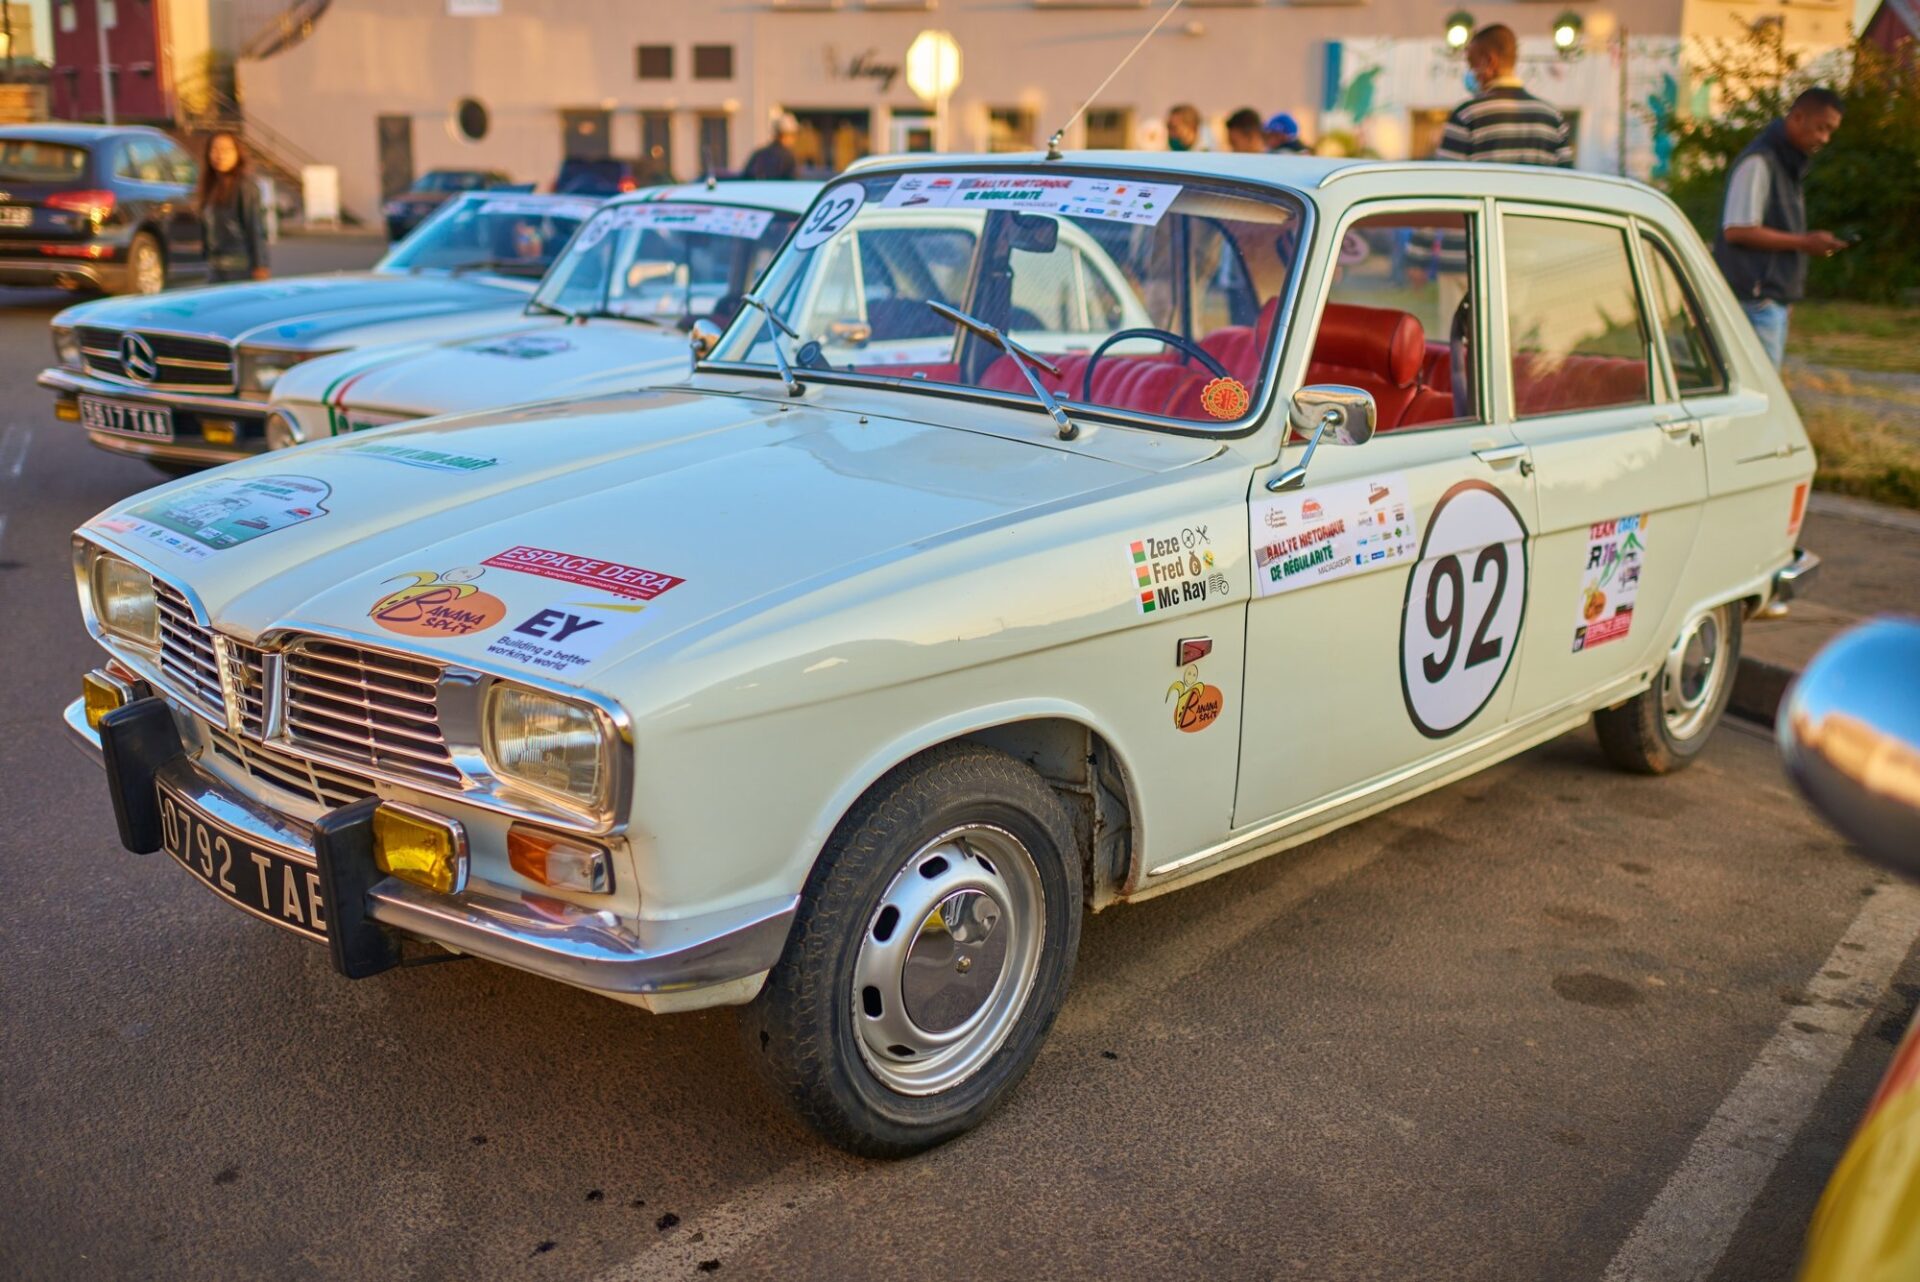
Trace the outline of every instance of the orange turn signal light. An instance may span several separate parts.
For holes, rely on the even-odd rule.
[[[607,849],[592,843],[515,823],[508,831],[507,844],[510,867],[529,879],[549,887],[601,894],[611,891],[611,859]]]

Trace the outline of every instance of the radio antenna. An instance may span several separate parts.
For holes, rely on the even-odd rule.
[[[1049,137],[1045,160],[1058,160],[1064,158],[1059,146],[1066,131],[1074,125],[1094,99],[1098,98],[1141,49],[1185,0],[1171,0],[1158,19],[1120,61],[1107,76],[1080,105],[1060,129]]]

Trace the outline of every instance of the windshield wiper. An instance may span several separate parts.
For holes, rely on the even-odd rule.
[[[581,314],[536,299],[528,302],[525,309],[530,313],[547,314],[561,317],[570,321],[581,319]]]
[[[748,293],[742,296],[742,303],[760,311],[766,319],[772,331],[770,341],[780,375],[789,397],[798,397],[804,393],[804,387],[795,376],[790,362],[781,342],[782,334],[797,341],[800,336],[787,322],[773,311],[768,303],[759,297],[757,293]]]
[[[485,272],[507,275],[527,276],[530,272],[536,276],[545,274],[545,266],[541,263],[518,259],[500,259],[496,258],[470,261],[452,265],[445,269],[449,275],[459,275],[471,272]]]
[[[1037,378],[1032,367],[1037,366],[1048,373],[1059,376],[1059,368],[1045,358],[1025,347],[997,328],[937,300],[925,300],[928,306],[944,319],[971,331],[1008,356],[1022,374],[1056,425],[1060,440],[1072,440],[1078,436],[1078,428],[1066,414],[1059,401]]]

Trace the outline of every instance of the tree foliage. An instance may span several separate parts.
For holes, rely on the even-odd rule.
[[[1819,296],[1888,301],[1920,285],[1920,78],[1910,60],[1888,56],[1876,46],[1859,42],[1842,57],[1826,57],[1812,64],[1782,43],[1777,25],[1764,25],[1744,42],[1710,52],[1696,74],[1710,78],[1718,111],[1713,115],[1663,114],[1658,121],[1673,144],[1666,188],[1709,241],[1716,231],[1729,164],[1770,121],[1784,115],[1797,93],[1813,84],[1824,84],[1838,92],[1846,103],[1843,123],[1807,171],[1806,186],[1809,226],[1862,239],[1854,249],[1811,263],[1809,293]]]

